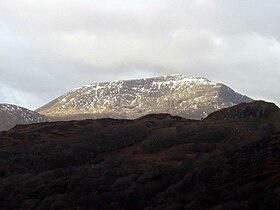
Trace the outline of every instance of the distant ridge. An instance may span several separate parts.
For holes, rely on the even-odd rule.
[[[36,111],[49,117],[65,120],[75,119],[98,118],[110,117],[115,118],[135,119],[148,114],[157,113],[166,113],[192,119],[200,119],[205,117],[211,113],[220,109],[232,106],[240,103],[254,101],[250,98],[240,94],[223,84],[212,82],[205,78],[201,77],[190,77],[176,74],[176,75],[163,76],[159,77],[140,79],[116,81],[90,84],[79,88],[76,88],[38,109]]]
[[[49,118],[35,112],[22,107],[10,104],[0,104],[0,131],[7,130],[8,130],[18,124],[27,124],[43,122],[49,122],[50,120]]]

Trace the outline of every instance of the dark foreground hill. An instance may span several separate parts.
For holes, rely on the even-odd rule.
[[[216,112],[204,120],[200,121],[189,120],[164,114],[146,116],[136,120],[118,120],[108,119],[77,121],[45,123],[18,126],[9,131],[0,133],[0,209],[125,209],[173,209],[205,209],[209,210],[238,209],[280,209],[280,115],[279,108],[272,104],[259,101],[248,104],[243,104]]]

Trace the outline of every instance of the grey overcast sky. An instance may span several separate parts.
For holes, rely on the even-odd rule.
[[[274,0],[101,0],[0,0],[0,103],[11,103],[34,109],[48,102],[73,88],[96,82],[164,75],[177,73],[192,76],[202,76],[216,82],[221,82],[231,87],[235,90],[256,99],[263,99],[280,104],[280,0]]]

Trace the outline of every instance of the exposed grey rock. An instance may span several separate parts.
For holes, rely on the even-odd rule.
[[[201,77],[189,77],[180,75],[165,76],[152,78],[109,82],[93,84],[74,89],[42,107],[36,111],[47,116],[64,120],[69,119],[101,118],[106,117],[134,119],[152,113],[166,113],[192,119],[200,119],[217,110],[235,105],[244,102],[250,102],[253,100],[245,96],[237,93],[228,87],[222,84],[213,82]]]

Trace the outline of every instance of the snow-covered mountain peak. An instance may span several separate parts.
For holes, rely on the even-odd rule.
[[[217,83],[214,83],[205,78],[201,77],[196,77],[186,76],[179,74],[175,74],[171,75],[163,76],[151,78],[136,79],[128,80],[119,80],[115,81],[98,83],[94,83],[80,87],[72,89],[71,92],[74,92],[81,89],[86,90],[84,89],[92,88],[97,89],[95,90],[106,88],[104,87],[113,88],[122,88],[126,83],[133,84],[133,82],[135,86],[146,86],[144,85],[152,81],[152,84],[156,86],[163,85],[175,86],[186,85],[217,85]]]
[[[248,102],[252,100],[247,97],[243,96],[222,84],[212,82],[202,77],[191,77],[178,74],[149,78],[116,81],[99,83],[95,83],[74,89],[44,106],[38,109],[39,112],[48,116],[58,117],[71,116],[90,115],[90,118],[108,117],[121,118],[135,118],[140,117],[146,114],[155,113],[167,113],[195,119],[207,116],[210,113],[219,109],[237,104],[243,102]]]

